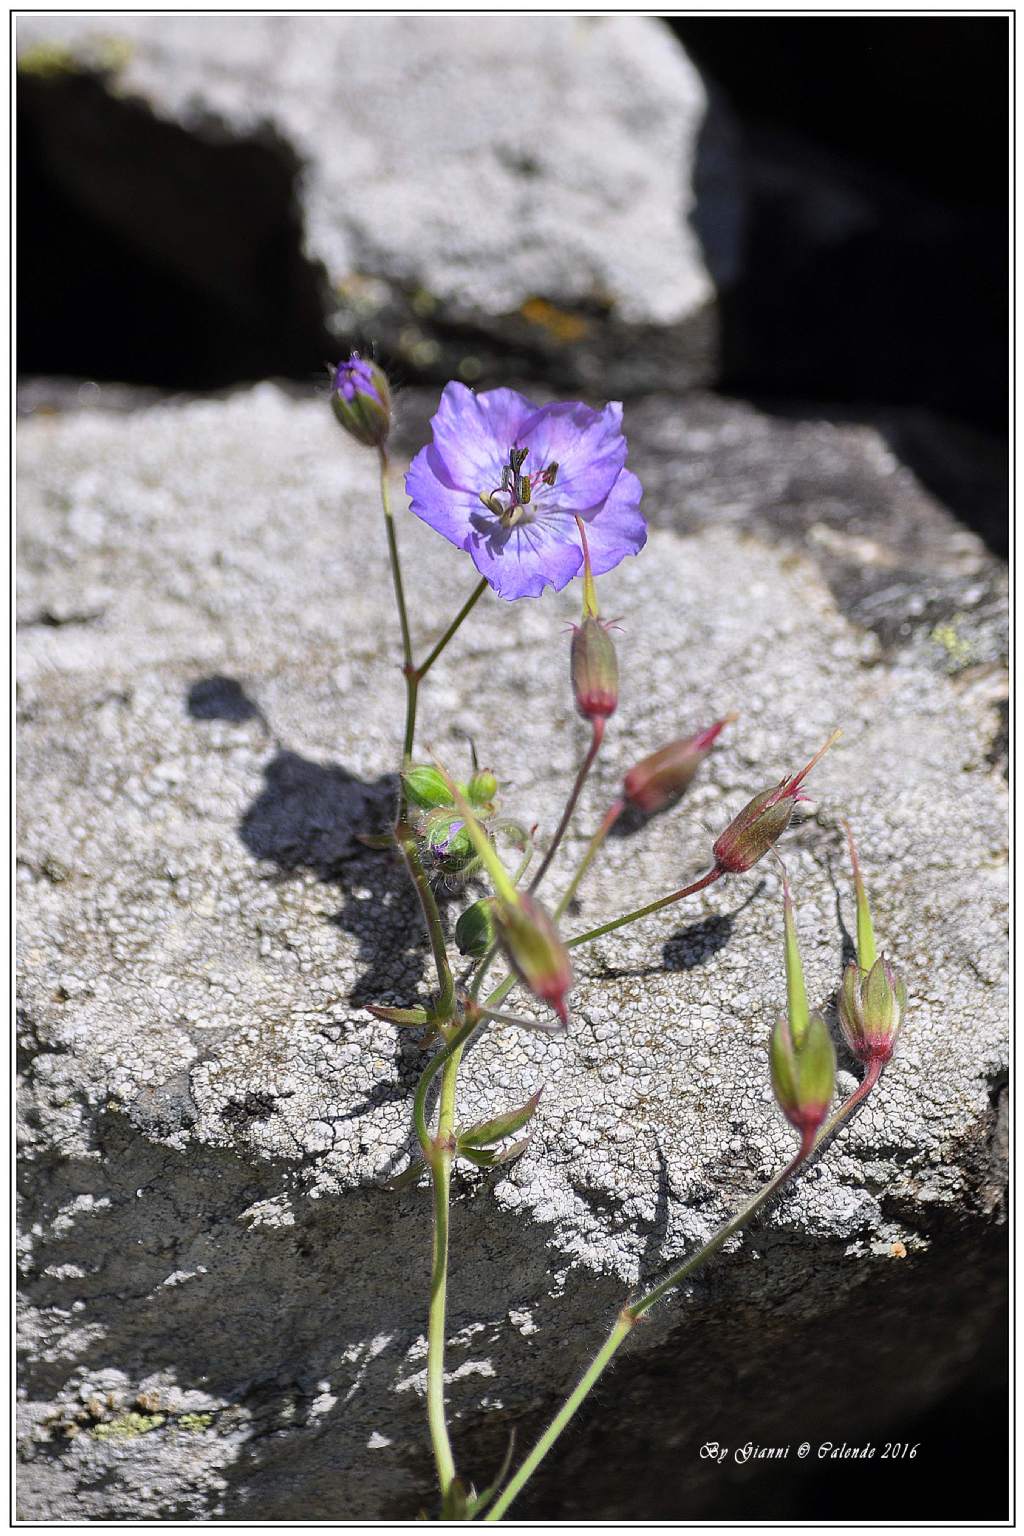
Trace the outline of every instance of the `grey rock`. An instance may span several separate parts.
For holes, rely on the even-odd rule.
[[[430,1201],[422,1187],[395,1196],[383,1187],[411,1156],[410,1096],[424,1057],[417,1039],[372,1019],[361,1002],[409,1003],[429,990],[428,956],[411,896],[390,859],[356,839],[388,815],[403,696],[372,457],[342,438],[325,408],[264,386],[226,400],[30,418],[19,429],[21,798],[19,832],[23,1213],[22,1517],[29,1519],[406,1518],[432,1503],[422,1401]],[[805,1377],[778,1371],[779,1351],[807,1339],[823,1382],[874,1324],[874,1359],[821,1388],[839,1426],[864,1424],[873,1391],[891,1417],[921,1408],[962,1376],[998,1298],[1003,1124],[997,1111],[1006,1068],[1006,794],[988,759],[994,712],[921,644],[887,649],[839,606],[798,532],[786,543],[724,510],[685,530],[669,478],[651,485],[649,547],[601,583],[605,611],[621,615],[622,705],[551,881],[556,890],[635,757],[734,708],[742,712],[679,810],[609,844],[566,927],[579,931],[699,873],[712,836],[754,791],[800,765],[836,723],[845,734],[813,776],[818,811],[785,837],[812,1000],[829,1004],[853,921],[839,815],[856,827],[883,942],[907,975],[911,1012],[896,1061],[852,1128],[736,1248],[638,1333],[603,1403],[643,1470],[655,1453],[680,1469],[641,1497],[700,1512],[715,1481],[694,1448],[729,1410],[744,1370],[769,1372],[767,1427],[807,1407]],[[450,1399],[456,1443],[478,1481],[494,1468],[510,1424],[527,1435],[571,1383],[627,1291],[712,1231],[792,1150],[765,1079],[765,1038],[783,1001],[778,874],[769,864],[579,952],[571,1029],[563,1040],[496,1027],[467,1054],[459,1102],[474,1120],[546,1086],[529,1152],[499,1177],[459,1176],[454,1214]],[[461,770],[472,741],[502,779],[507,810],[551,829],[585,740],[569,698],[563,625],[577,614],[569,594],[507,606],[488,595],[425,685],[420,737]],[[420,647],[437,632],[473,585],[468,561],[412,518],[399,519]],[[538,1484],[547,1517],[622,1509],[601,1422],[566,1452],[574,1488]],[[640,1398],[689,1408],[653,1434]]]
[[[162,263],[193,284],[216,287],[223,303],[244,301],[228,287],[258,281],[249,253],[217,261],[218,208],[205,206],[201,176],[181,187],[169,141],[166,174],[132,151],[146,128],[128,109],[145,102],[155,118],[211,144],[244,141],[279,147],[296,166],[305,255],[326,274],[325,307],[336,335],[370,335],[415,371],[457,361],[469,382],[487,371],[494,347],[552,363],[592,385],[628,392],[659,376],[676,387],[709,377],[715,367],[715,273],[735,274],[739,259],[742,203],[728,118],[666,27],[643,17],[482,16],[470,27],[454,16],[124,16],[109,24],[91,16],[23,17],[18,28],[24,103],[56,173],[78,203],[144,250],[150,237]],[[60,74],[93,72],[108,84],[109,111],[92,100],[87,120],[73,94],[60,94]],[[174,232],[164,233],[166,210],[145,216],[154,194],[183,207]],[[692,221],[700,190],[700,237]]]

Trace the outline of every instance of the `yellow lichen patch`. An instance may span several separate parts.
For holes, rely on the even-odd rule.
[[[177,1428],[189,1432],[200,1432],[210,1427],[213,1422],[213,1413],[186,1413],[177,1420]]]
[[[26,49],[19,57],[17,63],[18,72],[23,75],[47,78],[78,72],[82,67],[78,59],[66,46],[52,42],[40,42]]]
[[[972,658],[972,648],[969,642],[960,635],[956,626],[961,616],[956,614],[950,622],[936,625],[931,632],[931,638],[945,649],[951,660],[961,666]]]
[[[41,78],[54,78],[64,75],[89,73],[115,75],[126,67],[132,53],[132,44],[123,38],[105,37],[92,39],[82,51],[75,52],[65,45],[51,41],[43,41],[26,48],[18,58],[17,66],[19,74]]]
[[[567,344],[582,340],[589,332],[589,323],[581,316],[562,309],[539,297],[528,299],[521,307],[520,314],[527,322],[544,330],[557,342]]]
[[[89,1431],[92,1438],[98,1440],[126,1439],[133,1438],[164,1425],[166,1416],[162,1414],[143,1414],[130,1411],[115,1419],[98,1424]]]

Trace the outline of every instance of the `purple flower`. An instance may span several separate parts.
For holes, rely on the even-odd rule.
[[[614,402],[598,412],[579,402],[553,403],[539,408],[514,391],[502,388],[477,395],[458,382],[446,385],[432,425],[433,441],[415,457],[405,482],[413,513],[466,552],[499,596],[508,600],[539,595],[548,584],[558,591],[582,570],[583,554],[576,516],[584,521],[594,574],[603,574],[644,546],[647,526],[638,506],[643,492],[638,478],[624,467],[628,447],[621,430],[622,406]]]

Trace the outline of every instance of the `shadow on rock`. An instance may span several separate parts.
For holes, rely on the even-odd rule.
[[[190,717],[197,720],[219,720],[231,723],[243,723],[257,718],[269,732],[269,723],[261,708],[247,694],[237,679],[222,675],[214,675],[199,680],[190,687],[186,696],[186,708]]]
[[[284,874],[309,869],[321,880],[341,887],[344,903],[329,921],[356,939],[361,970],[350,994],[350,1001],[410,1004],[425,973],[428,946],[416,895],[395,852],[368,848],[360,837],[381,834],[387,827],[397,791],[397,778],[388,774],[369,784],[336,763],[319,764],[281,747],[264,769],[265,786],[239,821],[240,839],[255,858],[276,864]]]

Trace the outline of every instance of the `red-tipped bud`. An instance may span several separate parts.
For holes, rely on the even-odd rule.
[[[570,668],[576,706],[580,715],[591,721],[606,719],[614,713],[618,702],[618,663],[614,644],[604,622],[594,616],[586,616],[580,626],[574,626],[571,648]]]
[[[634,808],[646,814],[658,812],[678,800],[688,787],[721,731],[736,716],[728,716],[695,735],[673,741],[642,760],[629,770],[623,782],[623,798]]]
[[[796,804],[803,798],[801,786],[805,778],[841,733],[836,731],[798,774],[783,779],[775,788],[763,791],[754,797],[719,837],[713,849],[717,867],[724,873],[737,873],[747,871],[773,846],[790,822]]]
[[[493,912],[494,927],[499,940],[517,976],[537,998],[552,1008],[564,1025],[568,1023],[566,995],[572,985],[573,977],[568,953],[550,916],[535,898],[523,893],[514,900],[496,900]]]
[[[906,1011],[906,989],[884,956],[880,956],[868,971],[851,962],[848,966],[838,995],[838,1017],[844,1037],[852,1053],[864,1064],[878,1063],[885,1064],[891,1059]]]
[[[805,1146],[811,1142],[826,1116],[833,1096],[835,1077],[835,1052],[823,1019],[819,1013],[812,1013],[799,1040],[795,1035],[788,1018],[780,1018],[772,1034],[769,1050],[772,1085],[778,1103],[784,1115],[799,1133]]]

